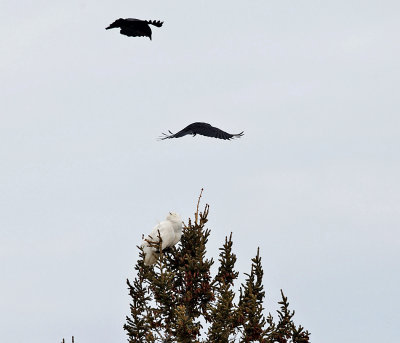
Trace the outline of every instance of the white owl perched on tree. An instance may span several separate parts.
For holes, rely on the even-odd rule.
[[[151,265],[155,263],[159,255],[159,248],[157,244],[159,241],[159,236],[161,237],[162,243],[162,250],[167,248],[173,246],[179,242],[182,235],[182,221],[180,216],[176,213],[170,212],[167,216],[165,220],[156,225],[148,236],[143,239],[141,246],[145,255],[144,261],[145,265]],[[150,243],[148,242],[154,242],[155,244]]]

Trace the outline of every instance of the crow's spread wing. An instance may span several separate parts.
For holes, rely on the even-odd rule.
[[[224,131],[218,128],[214,127],[207,123],[194,123],[193,125],[193,129],[194,133],[209,137],[221,139],[225,140],[229,140],[234,138],[236,137],[240,137],[244,134],[242,132],[238,134],[231,134]]]
[[[162,140],[170,138],[178,138],[182,137],[186,135],[192,134],[194,133],[192,129],[193,124],[188,125],[188,126],[176,133],[175,134],[168,130],[169,134],[163,133],[161,134],[164,136],[162,136],[158,139]]]
[[[146,21],[134,18],[127,18],[123,20],[126,20],[124,21],[131,22],[146,22]]]
[[[125,27],[123,28],[121,28],[120,33],[127,36],[134,37],[143,37],[147,36],[145,31],[144,33],[144,31],[137,28]]]
[[[185,129],[182,130],[174,134],[169,130],[168,129],[169,134],[163,133],[162,132],[162,136],[158,138],[161,140],[173,138],[179,138],[192,133],[185,128]]]
[[[234,138],[238,138],[242,136],[243,132],[236,134],[230,134],[224,131],[212,126],[207,123],[196,122],[196,123],[191,124],[175,134],[170,131],[169,130],[169,134],[161,133],[164,135],[159,138],[162,140],[169,138],[178,138],[190,134],[196,135],[196,134],[225,140],[229,140]]]

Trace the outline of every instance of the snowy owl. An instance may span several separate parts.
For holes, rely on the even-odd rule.
[[[155,242],[155,243],[159,242],[159,233],[162,240],[162,250],[167,248],[173,246],[179,242],[182,235],[182,221],[180,216],[176,213],[170,212],[167,216],[165,220],[156,225],[148,236],[143,239],[141,246],[145,255],[144,261],[145,265],[151,265],[155,263],[159,255],[158,247],[152,246],[146,241]]]

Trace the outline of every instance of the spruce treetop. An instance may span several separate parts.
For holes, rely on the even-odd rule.
[[[206,204],[203,211],[198,211],[203,189],[198,199],[194,220],[189,219],[183,227],[183,234],[178,245],[162,250],[162,239],[159,243],[159,257],[156,263],[150,266],[144,264],[144,256],[142,248],[138,247],[140,251],[139,258],[135,266],[136,276],[132,283],[127,279],[128,288],[131,299],[130,313],[124,326],[130,343],[149,342],[173,342],[184,343],[199,342],[220,343],[239,342],[292,343],[308,343],[310,334],[301,326],[296,326],[293,322],[294,311],[290,311],[287,299],[281,290],[282,299],[276,323],[271,313],[265,318],[263,304],[265,293],[262,281],[264,272],[261,263],[260,249],[252,260],[250,273],[245,273],[246,278],[237,295],[232,289],[240,273],[235,270],[236,256],[233,251],[232,233],[227,236],[219,254],[217,274],[213,277],[210,270],[215,261],[206,257],[206,247],[211,230],[205,228],[208,218],[210,205]]]

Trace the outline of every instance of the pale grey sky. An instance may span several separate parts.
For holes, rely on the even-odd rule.
[[[75,334],[77,343],[126,341],[123,325],[130,306],[124,279],[134,277],[133,267],[142,233],[146,233],[172,209],[186,219],[193,214],[200,189],[205,187],[204,200],[211,205],[209,255],[216,257],[226,235],[233,231],[234,249],[238,257],[237,270],[246,273],[259,245],[262,253],[268,311],[275,311],[281,287],[296,311],[295,321],[311,331],[312,342],[394,342],[398,337],[399,309],[400,208],[399,61],[400,4],[396,1],[253,1],[249,2],[127,1],[2,1],[0,5],[2,52],[0,56],[1,87],[0,164],[0,337],[3,342],[51,343]],[[159,142],[155,138],[165,130],[177,131],[193,121],[206,121],[231,133],[245,131],[244,138],[227,143],[199,136]],[[119,17],[165,20],[163,28],[153,28],[153,42],[145,38],[129,38],[103,28]]]

